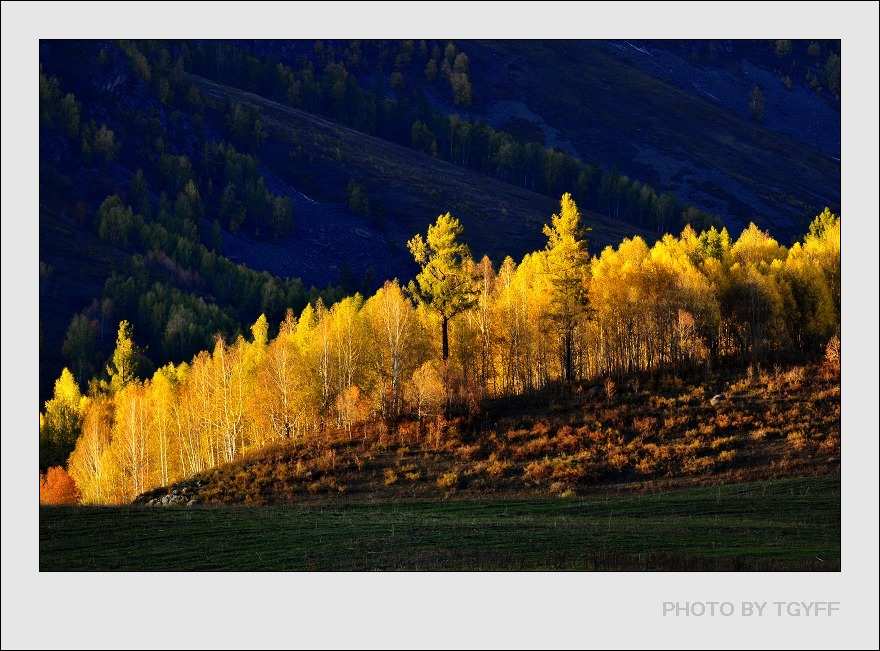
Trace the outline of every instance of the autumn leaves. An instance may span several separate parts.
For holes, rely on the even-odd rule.
[[[473,262],[460,222],[447,213],[408,244],[421,272],[405,287],[391,280],[368,299],[356,293],[328,307],[320,300],[296,316],[291,310],[277,328],[262,317],[251,327],[251,337],[228,342],[218,336],[214,348],[178,365],[169,364],[147,379],[136,378],[133,365],[137,350],[131,328],[123,322],[105,383],[93,383],[85,398],[66,368],[41,419],[41,468],[65,463],[85,503],[122,503],[151,488],[229,461],[276,441],[314,441],[338,431],[346,439],[380,437],[392,424],[478,408],[485,397],[523,394],[553,383],[627,376],[644,371],[685,372],[719,360],[766,361],[780,354],[818,352],[839,330],[840,218],[827,211],[817,218],[804,241],[787,249],[751,225],[734,243],[725,230],[699,233],[687,228],[678,238],[667,235],[650,247],[638,237],[589,257],[578,207],[567,193],[546,228],[547,246],[516,263],[508,256],[497,269],[488,258]]]

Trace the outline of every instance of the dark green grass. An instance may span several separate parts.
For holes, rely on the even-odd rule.
[[[452,500],[433,503],[337,504],[332,503],[270,507],[134,508],[43,507],[40,511],[40,571],[100,571],[453,570],[836,570],[840,570],[840,478],[836,476],[762,482],[621,497],[532,500]]]

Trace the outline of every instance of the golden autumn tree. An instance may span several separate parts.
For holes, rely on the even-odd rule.
[[[391,282],[387,281],[364,305],[368,326],[372,334],[372,362],[376,370],[376,401],[385,418],[397,418],[401,413],[404,381],[417,366],[421,336],[419,325],[413,304],[405,295],[396,280]]]
[[[501,375],[500,380],[501,391],[505,394],[514,394],[521,385],[518,365],[519,357],[520,334],[523,325],[513,282],[517,271],[516,264],[511,257],[507,255],[498,271],[494,301],[498,331],[498,346],[497,355]]]
[[[579,322],[587,312],[588,301],[587,278],[589,261],[585,237],[586,230],[580,225],[581,215],[570,193],[564,193],[560,203],[560,212],[552,216],[551,225],[544,225],[543,232],[548,239],[544,254],[547,275],[552,292],[552,306],[549,316],[559,333],[562,365],[565,382],[571,382],[574,378],[574,335]]]
[[[731,258],[733,263],[728,271],[728,282],[722,293],[721,304],[733,332],[738,352],[752,361],[762,361],[770,351],[782,348],[786,331],[783,318],[783,296],[775,271],[788,254],[787,249],[779,244],[766,232],[760,230],[754,223],[750,223],[730,249]]]
[[[76,380],[68,369],[64,368],[59,378],[55,381],[53,398],[45,402],[45,411],[40,414],[39,433],[39,448],[40,468],[45,469],[51,466],[64,466],[68,457],[73,450],[80,433],[83,416],[83,398]]]
[[[404,389],[407,399],[420,420],[427,415],[438,415],[445,399],[445,390],[443,377],[437,368],[436,361],[427,361],[415,371]]]
[[[477,295],[474,313],[474,318],[478,340],[478,349],[476,357],[477,367],[476,373],[481,391],[485,392],[489,386],[490,378],[494,380],[492,349],[495,337],[493,311],[494,296],[496,281],[496,275],[492,264],[487,255],[480,262],[474,265],[472,273],[476,280]]]
[[[110,449],[111,463],[115,463],[120,473],[125,501],[130,501],[153,485],[150,479],[153,463],[150,447],[151,424],[145,386],[136,380],[127,383],[114,397],[115,410]]]
[[[304,403],[303,394],[309,379],[305,373],[302,351],[296,340],[297,319],[289,309],[281,325],[278,336],[269,344],[264,359],[257,372],[254,402],[257,411],[254,416],[257,430],[261,435],[264,442],[298,438],[304,431],[305,418],[303,413]]]
[[[646,366],[646,343],[650,326],[647,311],[650,307],[648,288],[643,281],[645,276],[644,265],[649,253],[647,245],[639,236],[624,240],[616,250],[610,246],[604,249],[598,259],[593,260],[591,267],[590,301],[594,310],[597,328],[596,335],[601,344],[598,354],[600,358],[600,373],[619,375],[643,370]]]
[[[463,263],[471,257],[469,247],[459,240],[463,234],[463,227],[457,219],[447,213],[438,217],[436,222],[428,228],[427,237],[423,239],[420,233],[414,236],[407,245],[415,260],[421,267],[420,273],[407,286],[408,291],[419,303],[428,307],[439,316],[441,328],[441,343],[442,359],[445,364],[449,358],[449,342],[448,327],[450,319],[471,307],[475,300],[472,277]]]
[[[839,321],[841,305],[841,231],[840,216],[833,213],[826,207],[822,213],[816,217],[810,225],[808,234],[804,237],[803,250],[813,264],[819,268],[825,276],[832,296]]]
[[[82,433],[78,439],[75,448],[68,461],[68,470],[82,494],[82,503],[95,505],[113,503],[115,478],[117,468],[112,459],[109,450],[112,437],[112,429],[114,408],[112,398],[101,394],[88,400],[82,427]]]
[[[362,379],[362,361],[366,346],[363,319],[361,312],[364,302],[361,294],[357,293],[353,296],[347,297],[333,305],[328,315],[333,355],[331,383],[334,388],[334,394],[338,395],[361,383]]]
[[[122,320],[119,325],[115,348],[111,360],[111,364],[107,366],[106,370],[109,377],[109,389],[113,392],[117,392],[136,378],[139,351],[133,340],[133,326],[126,320]]]
[[[169,363],[157,371],[149,384],[147,395],[152,425],[151,432],[152,446],[158,469],[158,480],[160,485],[168,485],[172,477],[178,476],[179,461],[179,455],[175,454],[174,405],[177,399],[177,372],[173,364]]]
[[[518,392],[529,392],[540,388],[550,381],[552,374],[552,362],[559,359],[545,326],[547,316],[551,310],[551,295],[541,253],[526,254],[516,270],[512,280],[513,308],[517,316],[517,322],[519,327],[517,356]]]
[[[211,426],[217,434],[215,441],[218,445],[220,459],[225,463],[236,459],[238,447],[242,444],[245,425],[244,401],[246,388],[244,360],[245,344],[244,339],[240,337],[233,346],[229,346],[221,336],[217,335],[212,360],[213,375],[212,388],[213,404],[211,408]]]

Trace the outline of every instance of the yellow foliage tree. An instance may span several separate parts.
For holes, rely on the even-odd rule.
[[[53,398],[45,402],[45,410],[40,419],[39,440],[40,469],[45,469],[51,466],[63,466],[73,449],[80,434],[83,416],[83,399],[77,382],[69,370],[64,368],[59,378],[55,381]]]

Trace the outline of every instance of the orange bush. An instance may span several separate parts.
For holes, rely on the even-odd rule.
[[[45,475],[40,472],[40,481],[39,496],[40,504],[51,505],[78,504],[81,499],[81,495],[72,477],[60,466],[49,467]]]

